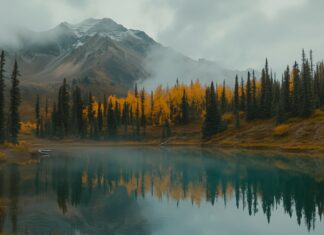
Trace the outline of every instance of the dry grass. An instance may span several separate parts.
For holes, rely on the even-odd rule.
[[[3,162],[7,160],[7,157],[5,153],[1,152],[0,153],[0,162]]]
[[[276,126],[272,131],[273,135],[276,137],[280,137],[288,135],[288,133],[290,125],[288,124],[281,124],[283,125]]]
[[[23,152],[28,152],[30,147],[30,145],[27,141],[23,140],[21,140],[18,145],[7,142],[4,145],[4,147],[9,149],[16,150]]]

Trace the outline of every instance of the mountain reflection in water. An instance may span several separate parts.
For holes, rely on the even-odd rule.
[[[284,211],[287,222],[290,216],[296,221],[295,226],[305,227],[310,232],[316,232],[316,226],[320,224],[323,213],[324,191],[324,160],[310,158],[274,156],[246,153],[229,153],[210,151],[208,149],[180,148],[161,149],[157,148],[101,148],[97,149],[81,149],[54,152],[50,158],[41,160],[37,166],[18,166],[2,167],[0,171],[0,232],[8,232],[26,234],[46,234],[62,232],[68,234],[155,234],[154,224],[150,222],[150,215],[145,214],[145,208],[150,207],[149,201],[163,205],[174,202],[173,210],[180,210],[181,204],[190,201],[191,205],[190,212],[198,215],[202,212],[202,205],[223,204],[226,211],[227,204],[234,204],[238,210],[244,210],[247,216],[263,217],[269,224],[271,230],[271,218],[280,208]],[[216,216],[223,216],[215,210]]]

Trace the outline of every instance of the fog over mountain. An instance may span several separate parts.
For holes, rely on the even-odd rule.
[[[28,98],[30,93],[47,93],[60,85],[64,77],[72,84],[77,84],[86,90],[94,92],[98,95],[109,94],[124,95],[137,83],[149,90],[160,84],[172,86],[176,80],[187,83],[198,78],[203,83],[208,83],[212,80],[218,82],[226,80],[228,84],[232,84],[236,73],[240,76],[246,76],[246,71],[235,71],[223,68],[215,63],[202,59],[197,61],[179,53],[175,50],[164,46],[155,41],[143,31],[128,29],[109,18],[97,19],[90,18],[77,24],[71,24],[65,21],[49,31],[37,32],[24,29],[19,31],[15,40],[11,44],[7,43],[2,45],[8,55],[9,69],[15,57],[17,58],[22,75],[21,79],[24,95]]]

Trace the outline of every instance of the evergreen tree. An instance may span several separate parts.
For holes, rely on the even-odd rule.
[[[296,117],[297,116],[300,114],[302,98],[301,94],[302,92],[301,86],[300,73],[299,68],[297,62],[295,62],[292,73],[293,77],[293,84],[292,103],[292,107],[291,112],[292,110],[292,115]]]
[[[262,69],[261,76],[261,89],[260,100],[260,104],[259,117],[264,118],[265,114],[266,104],[265,100],[266,100],[265,94],[266,96],[266,78],[265,71],[266,70]]]
[[[127,134],[129,121],[129,106],[127,102],[125,102],[124,105],[122,115],[122,122],[124,126],[125,134]]]
[[[304,61],[302,69],[302,108],[301,115],[304,117],[308,117],[313,113],[314,109],[313,103],[312,88],[312,82],[310,66],[309,62],[307,61],[308,60]]]
[[[238,77],[236,74],[235,83],[234,93],[233,106],[233,110],[235,122],[236,129],[237,128],[240,126],[240,122],[239,107],[239,102],[240,104],[239,99],[240,101],[239,96],[239,90]]]
[[[186,92],[184,89],[183,92],[181,103],[181,123],[184,124],[188,124],[189,122],[189,107],[187,95],[186,96]]]
[[[40,98],[38,94],[36,98],[35,110],[36,126],[36,134],[39,138],[40,134],[40,124],[41,126],[40,119]]]
[[[277,125],[284,123],[286,119],[285,114],[285,102],[286,100],[284,98],[285,94],[283,93],[287,92],[284,90],[287,88],[283,87],[282,88],[279,96],[279,100],[277,104],[276,122],[276,126]]]
[[[241,80],[241,90],[240,105],[240,109],[241,111],[245,111],[246,109],[246,103],[245,90],[244,81],[242,77]]]
[[[100,135],[102,134],[103,128],[103,118],[102,105],[100,101],[98,104],[97,117],[98,133]]]
[[[309,53],[310,57],[310,69],[311,75],[313,78],[314,73],[313,75],[314,72],[314,68],[313,57],[313,52],[311,49]]]
[[[257,94],[256,81],[255,72],[253,71],[252,77],[253,75],[252,84],[252,105],[253,115],[253,119],[257,118],[258,111]]]
[[[291,103],[290,86],[290,73],[289,66],[287,66],[287,68],[284,74],[284,78],[282,84],[282,88],[283,90],[281,96],[282,94],[282,101],[284,106],[283,107],[285,113],[290,113],[291,111]]]
[[[129,112],[129,122],[133,127],[134,123],[134,119],[132,105],[130,105]]]
[[[95,133],[95,114],[93,106],[94,106],[94,102],[93,97],[91,91],[88,96],[88,100],[87,113],[89,129],[89,135],[90,137],[94,137]]]
[[[12,74],[11,79],[12,84],[10,92],[10,142],[14,144],[18,144],[18,135],[20,127],[20,125],[19,106],[21,102],[21,99],[19,86],[19,82],[18,78],[20,75],[18,68],[18,65],[16,60],[15,60]]]
[[[60,87],[59,90],[57,103],[56,120],[56,134],[58,137],[63,138],[64,136],[64,130],[63,117],[62,94],[62,87]]]
[[[223,82],[223,88],[221,96],[221,112],[224,114],[226,112],[227,106],[226,91],[226,88],[225,79]]]
[[[115,110],[114,110],[116,121],[116,122],[118,128],[121,122],[121,112],[120,105],[118,101],[119,100],[116,100],[115,105]]]
[[[5,56],[4,51],[1,52],[0,61],[0,144],[3,143],[4,143],[6,134],[5,127],[5,114],[4,110],[5,102],[5,94],[4,96],[5,89],[4,75],[5,69],[4,71],[5,61]]]
[[[268,60],[266,59],[265,67],[262,71],[261,84],[261,89],[260,108],[260,117],[266,119],[271,117],[272,112],[271,108],[272,102],[272,81],[271,81],[269,73]]]
[[[218,107],[214,85],[212,81],[210,88],[206,90],[206,112],[205,119],[203,123],[202,134],[203,134],[203,138],[207,138],[215,134],[216,134],[222,130],[222,122],[221,115],[218,109]]]
[[[316,68],[314,76],[314,85],[313,89],[314,91],[314,106],[315,108],[319,108],[321,107],[321,103],[320,100],[321,102],[320,96],[321,98],[321,82],[319,74],[319,68],[317,65]]]
[[[68,134],[69,128],[69,99],[68,86],[65,78],[64,77],[63,84],[59,90],[57,117],[58,121],[58,126],[59,136],[62,137]]]
[[[72,115],[72,125],[74,128],[74,133],[80,136],[80,137],[84,137],[85,133],[85,129],[83,117],[83,104],[81,90],[78,86],[76,86],[73,92],[73,96]]]
[[[251,75],[249,71],[248,73],[246,89],[246,120],[251,121],[249,120],[253,120],[253,114],[254,116],[253,107],[252,87],[251,80]]]
[[[116,116],[114,112],[112,101],[109,101],[108,105],[107,122],[107,128],[108,136],[112,138],[112,137],[116,137],[117,133],[117,127]]]
[[[284,86],[280,86],[280,82],[276,81],[273,82],[272,91],[272,103],[271,110],[273,110],[275,112],[274,115],[277,115],[278,106],[280,99],[283,105],[283,111],[284,109],[284,105],[283,92],[283,87]],[[283,84],[284,77],[283,79],[282,77],[282,81],[281,85]]]
[[[319,107],[323,107],[324,105],[324,62],[322,61],[323,62],[319,63],[317,70],[317,75],[319,82],[318,89],[319,103]]]

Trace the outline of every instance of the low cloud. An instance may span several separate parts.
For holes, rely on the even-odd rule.
[[[129,28],[142,29],[159,42],[195,59],[204,58],[215,61],[223,67],[244,69],[251,67],[259,69],[263,66],[265,57],[269,57],[270,63],[276,71],[282,71],[287,63],[292,64],[294,60],[300,58],[300,52],[302,48],[308,49],[312,48],[315,52],[315,58],[322,59],[319,55],[324,54],[324,31],[321,30],[323,22],[322,11],[324,7],[324,1],[320,0],[220,0],[126,0],[59,0],[55,1],[49,0],[0,0],[1,13],[0,18],[0,44],[6,42],[14,42],[16,29],[22,27],[38,31],[50,29],[64,20],[73,23],[79,22],[86,18],[93,17],[98,18],[109,17]]]

